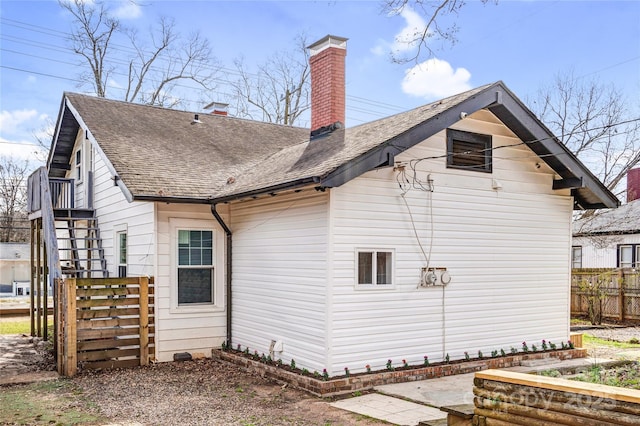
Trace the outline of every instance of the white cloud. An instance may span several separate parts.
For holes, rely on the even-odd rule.
[[[3,110],[0,114],[0,131],[4,134],[8,134],[15,133],[19,128],[23,124],[32,120],[38,116],[37,110],[33,109],[30,110],[24,109],[20,110],[16,110],[12,111]]]
[[[431,58],[409,69],[405,72],[405,76],[402,82],[402,91],[408,94],[429,99],[435,99],[445,97],[471,89],[469,82],[471,75],[467,69],[463,68],[458,68],[454,70],[452,66],[446,61],[435,58]]]
[[[399,33],[394,36],[394,40],[390,42],[381,39],[376,46],[371,49],[371,52],[379,56],[389,52],[394,54],[406,52],[413,50],[417,47],[426,27],[426,24],[422,17],[409,7],[404,7],[399,15],[405,19],[405,25]]]
[[[113,14],[116,18],[123,19],[136,19],[142,15],[142,11],[139,5],[135,1],[131,0],[120,0],[119,5],[113,10]]]
[[[4,156],[11,157],[18,160],[28,160],[31,165],[35,167],[36,166],[43,165],[47,155],[47,150],[31,142],[19,141],[12,141],[0,137],[0,156]]]
[[[400,14],[406,21],[406,26],[394,37],[394,41],[391,47],[394,52],[403,52],[410,51],[417,47],[420,39],[425,30],[426,24],[422,17],[411,9],[405,6]]]

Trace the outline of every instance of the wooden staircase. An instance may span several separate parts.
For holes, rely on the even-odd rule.
[[[108,278],[108,271],[97,218],[93,209],[54,209],[54,214],[62,274],[68,277],[81,278]]]

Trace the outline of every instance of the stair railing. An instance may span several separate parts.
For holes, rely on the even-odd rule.
[[[62,277],[58,248],[53,207],[53,202],[47,168],[41,167],[30,175],[28,182],[28,209],[30,214],[40,209],[42,220],[42,227],[46,250],[47,262],[49,270],[49,281],[52,285],[54,280]]]

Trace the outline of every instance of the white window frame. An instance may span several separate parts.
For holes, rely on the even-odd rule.
[[[396,260],[395,249],[389,248],[378,247],[376,248],[356,248],[354,255],[354,285],[356,289],[369,290],[385,290],[394,289],[396,285]],[[377,276],[376,272],[377,268],[377,254],[382,252],[391,254],[391,283],[385,284],[377,283]],[[372,253],[372,262],[371,269],[372,283],[359,283],[359,253]]]
[[[224,285],[225,281],[224,260],[224,234],[217,229],[214,221],[198,219],[176,218],[169,218],[170,236],[169,242],[170,264],[170,313],[202,313],[220,312],[224,311],[225,295],[224,297],[225,290]],[[197,230],[212,231],[213,245],[212,263],[213,271],[213,303],[191,304],[178,304],[178,234],[179,230]]]
[[[634,264],[633,260],[634,252],[634,245],[632,244],[622,244],[618,245],[618,267],[621,268],[632,268]],[[622,252],[623,248],[628,248],[631,254],[630,263],[625,266],[623,264]]]
[[[129,246],[128,231],[126,223],[125,225],[120,225],[115,227],[114,232],[114,246],[116,270],[115,276],[120,276],[120,267],[124,266],[126,272],[125,276],[129,275],[128,259],[129,253]],[[125,262],[121,263],[122,246],[120,245],[121,241],[120,239],[121,235],[125,235]]]
[[[582,268],[583,250],[582,246],[572,246],[571,257],[571,265],[572,269]],[[576,257],[575,255],[578,248],[579,250],[580,255],[579,260],[579,266],[576,266]]]
[[[74,159],[75,177],[76,183],[81,183],[83,180],[83,148],[81,147],[76,150]]]

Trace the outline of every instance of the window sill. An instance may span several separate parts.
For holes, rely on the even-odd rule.
[[[186,305],[174,306],[170,308],[170,314],[197,314],[204,313],[208,314],[215,313],[221,313],[225,311],[224,307],[217,305],[210,304],[206,305],[198,305],[190,306]]]
[[[393,290],[397,287],[393,284],[356,284],[355,286],[355,290],[362,291],[384,291]]]

